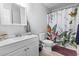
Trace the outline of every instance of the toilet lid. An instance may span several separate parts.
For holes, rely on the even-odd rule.
[[[43,40],[42,42],[44,43],[53,44],[53,41],[49,40]]]

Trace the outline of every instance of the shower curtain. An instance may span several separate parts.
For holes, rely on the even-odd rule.
[[[57,24],[57,28],[56,30],[60,35],[60,33],[65,31],[69,31],[69,29],[72,29],[73,32],[76,32],[77,30],[77,26],[79,22],[79,7],[74,7],[76,8],[67,8],[62,10],[56,11],[53,12],[47,15],[47,22],[50,27],[53,28],[53,26]],[[70,15],[72,11],[73,13],[75,9],[77,9],[77,13],[76,16],[72,17],[70,16],[72,15]],[[69,23],[72,22],[72,24]],[[72,21],[71,22],[71,20],[72,20]]]

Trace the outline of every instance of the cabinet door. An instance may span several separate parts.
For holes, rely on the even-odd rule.
[[[36,46],[34,46],[30,48],[30,55],[33,56],[38,56],[39,54],[39,49],[38,48],[40,47]]]
[[[5,56],[26,56],[26,52],[27,54],[26,49],[28,48],[23,47],[25,48],[16,49],[18,50],[11,52],[13,53],[9,53],[8,55]]]
[[[20,13],[20,6],[19,6],[16,4],[12,4],[11,10],[12,12],[12,23],[15,24],[21,24],[21,20]]]
[[[39,46],[38,42],[33,42],[33,44],[29,45],[28,49],[27,50],[27,56],[38,56],[39,54],[39,48],[38,44]]]

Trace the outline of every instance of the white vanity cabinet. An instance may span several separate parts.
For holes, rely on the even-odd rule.
[[[38,56],[39,54],[39,42],[38,37],[32,37],[34,38],[27,39],[14,43],[0,47],[0,55],[3,56]]]
[[[38,56],[39,54],[39,50],[38,52],[39,48],[38,50],[38,44],[33,43],[35,44],[27,46],[26,46],[18,49],[11,53],[7,54],[7,56]]]

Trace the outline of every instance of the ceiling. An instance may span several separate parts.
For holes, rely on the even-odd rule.
[[[54,10],[65,7],[74,5],[78,5],[78,3],[43,3],[44,6],[50,11]]]
[[[53,11],[53,10],[57,10],[61,8],[69,7],[70,6],[79,5],[79,3],[41,3],[45,8],[46,6],[47,12],[48,13],[49,13]],[[29,4],[27,4],[21,3],[23,4],[18,4],[24,7],[25,7]]]

